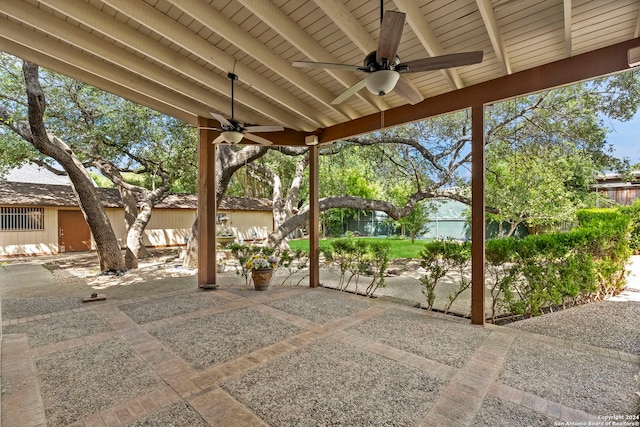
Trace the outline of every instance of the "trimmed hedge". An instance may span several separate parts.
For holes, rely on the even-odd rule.
[[[590,209],[577,212],[578,226],[571,231],[528,236],[522,239],[516,238],[499,239],[487,241],[485,249],[488,285],[493,299],[491,316],[494,320],[498,308],[505,308],[513,314],[529,317],[542,314],[545,307],[564,306],[598,300],[619,293],[625,286],[625,265],[631,253],[629,242],[632,221],[631,216],[616,209]],[[422,254],[422,264],[428,271],[422,282],[428,307],[432,307],[435,284],[443,277],[442,270],[456,258],[453,246],[460,248],[457,242],[439,242],[432,244],[427,244]],[[640,207],[635,212],[640,215]]]
[[[632,223],[631,228],[629,240],[629,244],[632,251],[636,254],[640,254],[640,199],[636,199],[632,205],[620,207],[619,209],[621,213],[629,217]]]

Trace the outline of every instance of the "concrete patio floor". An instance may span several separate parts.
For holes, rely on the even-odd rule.
[[[582,422],[605,426],[611,420],[639,426],[637,388],[633,375],[640,372],[640,353],[637,349],[639,302],[628,299],[607,303],[589,316],[593,322],[625,312],[633,320],[620,319],[621,331],[596,329],[576,323],[571,340],[554,335],[555,326],[536,326],[536,333],[508,327],[469,325],[468,321],[382,300],[365,298],[322,288],[272,286],[266,293],[244,288],[238,281],[221,279],[221,287],[214,291],[197,290],[192,277],[106,290],[108,301],[83,304],[80,299],[90,293],[85,284],[57,282],[47,269],[35,263],[10,264],[0,269],[0,295],[2,299],[2,426],[265,426],[304,425],[509,426],[578,425]],[[594,333],[620,337],[611,341],[593,341]],[[630,340],[630,345],[620,347],[620,340]]]

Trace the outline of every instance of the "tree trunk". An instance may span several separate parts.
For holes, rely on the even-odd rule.
[[[217,152],[216,163],[216,203],[218,208],[223,196],[235,171],[249,163],[263,156],[267,152],[268,148],[264,146],[246,146],[238,151],[229,145],[221,144],[216,151]],[[183,261],[184,268],[196,268],[198,265],[198,222],[197,217],[192,226],[191,233],[187,241],[185,257]]]
[[[94,165],[117,186],[122,201],[124,206],[125,216],[125,221],[127,232],[126,239],[125,268],[132,269],[138,268],[138,260],[149,255],[143,240],[143,233],[150,219],[153,206],[161,200],[168,192],[170,187],[169,178],[165,173],[158,174],[162,177],[162,185],[154,190],[150,191],[142,187],[136,186],[125,182],[120,172],[116,166],[100,156],[96,147],[94,147]],[[142,207],[138,211],[137,200],[133,191],[136,191],[142,194]]]
[[[79,203],[82,212],[89,226],[96,244],[101,271],[124,271],[124,263],[117,239],[94,186],[91,178],[82,164],[67,144],[53,135],[48,135],[44,125],[43,116],[46,106],[44,93],[39,83],[38,66],[25,61],[23,67],[28,103],[29,129],[16,122],[14,131],[32,144],[40,152],[54,159],[65,169],[72,183],[72,187]]]
[[[198,221],[197,217],[192,226],[191,231],[191,235],[187,242],[185,253],[185,257],[183,261],[183,266],[186,268],[198,268],[198,241],[197,237],[198,233]]]

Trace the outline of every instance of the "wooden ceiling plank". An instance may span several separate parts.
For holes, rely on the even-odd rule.
[[[202,0],[170,0],[173,5],[188,14],[211,30],[230,41],[246,53],[287,79],[310,96],[322,103],[327,108],[340,112],[350,118],[357,116],[356,112],[344,105],[338,106],[330,105],[334,94],[314,84],[305,75],[294,68],[287,62],[275,55],[268,49],[264,48],[262,43],[244,31],[208,3]],[[171,38],[171,29],[164,26],[156,30]],[[272,98],[279,100],[273,93],[267,93]],[[242,64],[236,64],[237,75],[242,75],[237,67]],[[245,77],[244,81],[251,81],[250,78]],[[283,105],[287,105],[285,101],[280,101]],[[115,0],[121,2],[130,0]]]
[[[419,9],[415,1],[411,0],[394,0],[394,2],[402,12],[406,14],[408,23],[424,48],[431,57],[443,55],[443,51],[437,38]],[[454,90],[465,86],[458,72],[454,69],[444,69],[439,71]]]
[[[105,3],[167,39],[180,46],[205,61],[226,72],[230,72],[234,70],[237,75],[242,76],[243,80],[267,97],[272,99],[290,108],[297,105],[301,105],[300,101],[281,88],[252,69],[243,64],[200,37],[173,21],[168,17],[142,2],[132,2],[128,0],[103,0]],[[315,118],[323,123],[332,121],[327,119],[327,117],[316,111]]]
[[[554,88],[615,73],[628,70],[627,51],[631,48],[640,46],[640,37],[613,45],[494,79],[426,99],[417,105],[404,105],[384,112],[384,126],[381,125],[381,117],[380,113],[362,117],[353,121],[332,126],[324,129],[319,137],[321,145],[327,143],[378,130],[462,110],[474,105],[490,104],[511,98]]]
[[[271,3],[263,0],[237,0],[244,6],[270,26],[291,44],[306,56],[309,60],[318,62],[339,63],[339,60],[324,49],[310,36],[302,29],[288,16],[278,8]],[[348,88],[356,84],[360,79],[356,78],[351,72],[335,70],[324,70],[329,74],[346,88]],[[372,106],[378,108],[382,105],[383,110],[390,108],[385,102],[367,91],[360,91],[357,95]]]
[[[339,0],[314,0],[318,6],[347,36],[365,55],[377,49],[377,41],[371,36],[369,32],[365,30],[359,22],[346,7],[343,1]]]
[[[66,0],[42,0],[41,2],[85,25],[97,32],[105,35],[134,50],[142,53],[160,63],[192,79],[213,90],[228,96],[230,89],[229,80],[218,76],[192,61],[186,61],[184,56],[168,48],[160,46],[152,39],[136,31],[128,25],[111,19],[99,10],[85,3],[71,3]],[[297,118],[277,108],[272,104],[257,96],[252,94],[238,87],[236,101],[274,121],[289,127],[313,129],[318,127],[318,122],[309,120],[312,125],[307,125]],[[217,111],[229,114],[229,103],[217,96],[203,93],[202,88],[194,87],[192,95],[196,94],[200,97],[207,96],[200,101],[210,104]],[[238,109],[238,116],[242,120],[256,124],[263,124],[264,120],[260,117],[244,109]],[[145,72],[150,68],[145,64]]]
[[[154,104],[142,104],[151,107],[163,104],[171,108],[191,113],[190,123],[195,122],[194,117],[207,111],[205,106],[177,93],[168,93],[167,88],[161,87],[131,74],[125,75],[122,70],[79,51],[38,33],[26,29],[21,24],[5,21],[0,29],[0,37],[22,46],[25,52],[33,51],[43,55],[49,56],[66,63],[73,64],[75,68],[96,76],[106,81],[113,82],[114,88],[122,87],[148,98],[155,100]],[[126,94],[118,92],[111,92],[124,97]],[[21,51],[14,53],[20,57]],[[185,117],[183,112],[180,117]]]
[[[167,87],[167,96],[176,91],[183,93],[187,96],[205,105],[209,105],[224,111],[229,108],[227,102],[219,97],[209,94],[201,87],[191,83],[171,73],[166,72],[159,67],[150,67],[148,62],[137,56],[124,51],[94,35],[87,33],[76,26],[64,25],[63,20],[19,0],[6,0],[3,4],[3,11],[14,18],[26,24],[31,25],[38,29],[78,47],[120,67],[127,69],[130,73],[142,75],[158,84]],[[241,112],[247,117],[253,120],[260,120],[261,118],[251,111],[241,108]]]
[[[490,0],[476,0],[477,5],[481,15],[488,34],[495,52],[496,56],[502,67],[507,74],[512,74],[511,65],[505,49],[503,39],[499,29],[493,8]]]
[[[29,47],[16,43],[3,37],[0,37],[0,50],[63,75],[72,76],[77,80],[121,97],[138,104],[194,125],[197,123],[197,116],[189,111],[177,107],[157,100],[106,79],[100,76],[93,74],[62,61],[29,48]]]

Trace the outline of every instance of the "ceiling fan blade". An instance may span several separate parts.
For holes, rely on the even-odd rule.
[[[244,137],[248,139],[258,143],[262,145],[271,145],[274,144],[270,141],[260,136],[250,133],[246,133],[245,132]]]
[[[365,87],[365,81],[361,80],[346,90],[332,101],[331,102],[332,105],[336,105],[341,103],[347,99],[355,94],[363,88]]]
[[[198,130],[213,130],[219,132],[225,131],[222,129],[211,127],[198,127]]]
[[[308,68],[335,69],[342,69],[351,71],[358,70],[359,67],[355,65],[342,64],[322,62],[298,61],[292,63],[293,67]]]
[[[376,54],[376,61],[380,64],[383,58],[385,58],[392,64],[395,59],[402,35],[406,16],[404,13],[391,11],[385,11],[381,25],[378,46]]]
[[[394,91],[400,96],[406,100],[412,105],[414,105],[424,100],[423,96],[420,93],[415,87],[409,79],[402,75],[395,86]]]
[[[210,114],[221,123],[222,126],[233,128],[233,124],[227,119],[223,116],[219,114],[211,112]]]
[[[282,131],[285,129],[281,126],[249,126],[245,128],[245,131],[250,132],[273,132]]]
[[[397,70],[400,72],[410,72],[408,73],[443,69],[468,65],[482,62],[483,55],[483,51],[471,51],[473,52],[468,52],[445,55],[409,61],[399,64],[396,68],[408,68],[405,70]]]
[[[224,142],[224,139],[222,135],[219,135],[219,136],[211,142],[214,144],[216,144]]]

